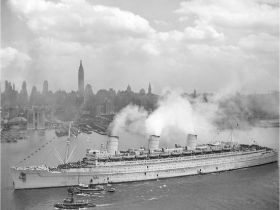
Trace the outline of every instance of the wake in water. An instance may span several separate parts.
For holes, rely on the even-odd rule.
[[[111,204],[107,203],[109,204],[99,204],[95,206],[98,207],[103,207],[112,206],[113,204],[112,202]]]
[[[153,197],[147,200],[149,200],[149,201],[153,200],[157,200],[158,198]]]

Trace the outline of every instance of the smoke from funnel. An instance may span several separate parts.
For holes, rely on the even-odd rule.
[[[175,92],[168,92],[163,96],[159,102],[159,106],[155,111],[150,114],[146,121],[146,128],[148,132],[157,135],[161,135],[164,129],[171,127],[175,127],[184,132],[185,133],[194,132],[194,119],[193,110],[189,101],[185,99],[179,94]]]
[[[110,124],[109,129],[111,131],[112,135],[119,135],[120,131],[125,131],[136,134],[141,135],[145,135],[145,120],[147,119],[148,113],[146,110],[140,107],[136,106],[130,104],[121,110],[115,117],[112,123]]]
[[[202,95],[198,95],[195,99],[179,91],[169,90],[162,94],[158,101],[157,107],[152,113],[148,113],[144,108],[134,105],[129,105],[120,111],[116,116],[109,128],[113,135],[119,135],[122,131],[147,137],[150,135],[156,135],[161,137],[161,144],[170,145],[170,143],[176,141],[176,143],[185,144],[187,135],[190,134],[198,134],[197,143],[208,143],[211,141],[216,141],[218,135],[221,136],[220,132],[227,129],[231,130],[235,128],[248,130],[252,128],[249,119],[257,119],[258,115],[269,113],[269,117],[279,116],[279,112],[270,114],[267,110],[271,110],[278,105],[271,105],[267,102],[260,100],[255,96],[246,97],[246,95],[241,95],[237,93],[233,94],[228,89],[223,93],[219,93],[215,95],[208,95],[206,102]],[[258,111],[260,106],[263,110],[263,104],[267,105],[265,110]],[[273,98],[280,99],[278,94],[276,98],[272,95]],[[221,140],[229,140],[224,138]]]
[[[201,132],[208,133],[214,129],[212,125],[213,112],[217,111],[215,106],[203,105],[199,103],[191,104],[187,97],[184,97],[180,91],[166,91],[159,100],[157,108],[152,113],[148,114],[148,112],[142,108],[134,105],[129,105],[123,109],[121,111],[115,118],[110,127],[112,135],[119,135],[119,131],[126,131],[132,133],[136,133],[144,136],[153,135],[161,136],[165,139],[171,138],[175,132],[184,134],[185,137],[190,133],[199,133]]]

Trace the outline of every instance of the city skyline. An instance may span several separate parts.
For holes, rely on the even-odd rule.
[[[27,92],[28,95],[30,95],[32,91],[32,89],[36,88],[36,92],[37,91],[43,95],[46,95],[49,91],[53,92],[60,91],[73,92],[71,91],[77,92],[78,97],[79,96],[83,96],[84,97],[86,92],[87,86],[91,88],[92,90],[92,85],[89,83],[85,83],[84,80],[85,75],[84,70],[82,63],[82,60],[80,60],[80,64],[78,70],[78,75],[77,80],[78,80],[76,89],[68,91],[61,89],[55,90],[49,89],[49,84],[48,80],[44,80],[39,86],[43,87],[41,88],[43,89],[38,88],[36,85],[32,85],[28,86],[28,84],[24,79],[22,82],[20,87],[16,87],[14,82],[12,81],[6,80],[2,81],[4,87],[2,88],[1,86],[1,93],[5,92],[7,89],[13,89],[11,90],[16,91],[20,92],[23,91]],[[144,94],[152,94],[152,87],[150,81],[147,88],[145,87],[140,88],[138,91],[132,90],[131,85],[127,83],[127,87],[121,90],[117,90],[118,91],[122,91],[122,90],[135,92],[136,93],[141,93],[144,89]],[[108,90],[112,89],[115,90],[114,88],[110,88],[106,89],[96,89],[96,93],[100,90]]]
[[[149,82],[153,85],[154,92],[159,93],[166,87],[175,88],[180,88],[187,92],[197,89],[203,92],[218,92],[224,89],[230,89],[234,91],[257,92],[265,92],[278,89],[279,74],[278,69],[278,40],[278,19],[279,7],[276,0],[262,0],[225,2],[224,0],[204,2],[200,0],[186,1],[175,0],[162,2],[155,0],[149,3],[136,0],[132,2],[107,0],[85,1],[62,1],[28,0],[23,2],[14,0],[2,0],[2,47],[1,51],[2,69],[2,89],[4,80],[12,81],[18,89],[24,79],[29,84],[38,86],[45,80],[49,80],[49,86],[54,90],[62,89],[67,91],[76,90],[76,65],[82,58],[86,73],[85,84],[91,84],[94,89],[124,89],[129,83],[134,90],[139,90]]]

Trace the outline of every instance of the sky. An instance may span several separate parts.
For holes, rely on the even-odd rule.
[[[91,84],[94,92],[102,88],[126,89],[128,84],[137,92],[142,88],[147,89],[150,81],[154,92],[159,93],[166,88],[179,88],[187,92],[191,92],[195,89],[200,92],[216,92],[227,89],[252,93],[278,90],[279,80],[279,5],[278,0],[174,0],[58,0],[1,0],[1,89],[5,80],[9,80],[20,88],[23,80],[27,81],[28,90],[35,84],[40,91],[44,80],[48,80],[50,90],[77,90],[78,86],[77,78],[80,60],[82,60],[85,73],[85,84]]]

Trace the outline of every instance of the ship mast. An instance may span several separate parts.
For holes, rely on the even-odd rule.
[[[71,132],[71,127],[72,121],[70,121],[69,125],[68,136],[66,142],[66,147],[65,158],[64,163],[66,164],[68,160],[70,146],[70,142]]]
[[[231,136],[230,139],[231,137],[230,142],[233,143],[233,127],[232,125],[231,132]]]

